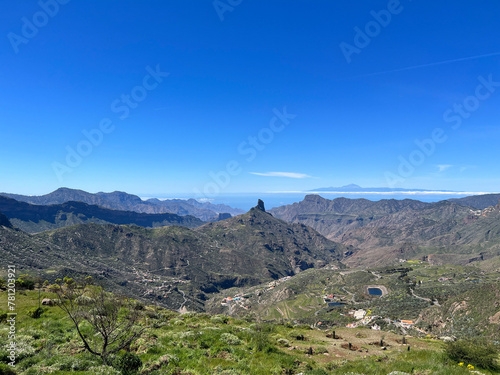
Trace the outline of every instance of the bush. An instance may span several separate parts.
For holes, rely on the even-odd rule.
[[[230,345],[239,345],[241,344],[241,340],[235,335],[230,333],[223,333],[221,336],[220,340],[224,343]]]
[[[319,346],[315,348],[314,351],[315,354],[321,354],[328,353],[328,349],[326,347],[322,346]]]
[[[115,362],[115,366],[121,370],[123,374],[129,375],[130,374],[134,374],[142,367],[142,362],[140,358],[136,355],[129,352],[127,352],[117,358]]]
[[[283,338],[279,338],[277,341],[277,343],[281,346],[285,347],[289,347],[290,345],[289,340]]]
[[[493,370],[498,369],[498,364],[496,363],[496,359],[499,353],[498,349],[495,345],[484,340],[476,339],[472,340],[460,340],[447,343],[446,350],[447,355],[454,361],[470,364],[486,369],[491,369]]]
[[[14,369],[10,366],[6,364],[0,363],[0,375],[16,375],[16,373]]]
[[[272,345],[269,339],[269,337],[268,333],[260,331],[258,331],[252,334],[252,343],[253,349],[260,352],[269,353],[277,352],[277,348]]]
[[[17,290],[18,289],[23,290],[21,289],[26,289],[33,290],[35,286],[35,281],[32,277],[27,274],[24,274],[19,276],[19,277],[15,282]]]
[[[38,308],[33,308],[29,310],[28,309],[27,315],[31,317],[32,318],[36,319],[40,318],[44,311],[44,309],[40,307],[36,307]]]
[[[94,301],[94,299],[90,297],[85,295],[82,295],[75,299],[75,303],[78,305],[87,306],[93,303]]]
[[[121,375],[119,371],[110,366],[107,366],[104,365],[100,366],[95,366],[88,369],[87,371],[89,374],[98,375]]]
[[[38,329],[34,328],[31,328],[25,331],[26,336],[27,335],[33,337],[33,339],[38,340],[41,338],[45,338],[46,334],[47,333],[43,330]]]
[[[210,321],[213,323],[218,324],[226,324],[228,321],[229,320],[227,316],[223,315],[216,315],[212,317],[211,317]]]
[[[321,369],[317,369],[313,370],[310,370],[305,372],[304,375],[328,375],[328,374],[325,370]]]
[[[58,356],[56,361],[53,366],[62,371],[83,371],[95,364],[94,363],[86,359],[79,358],[71,356]]]

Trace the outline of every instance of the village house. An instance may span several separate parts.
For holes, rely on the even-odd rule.
[[[361,309],[354,311],[353,316],[355,319],[360,320],[364,318],[367,312],[365,310]]]
[[[405,328],[412,328],[414,324],[415,324],[413,320],[401,320],[401,325]]]

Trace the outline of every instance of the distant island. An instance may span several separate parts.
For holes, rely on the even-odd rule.
[[[410,191],[415,192],[434,192],[437,190],[415,189],[396,188],[380,187],[369,187],[365,188],[355,184],[349,184],[344,186],[338,187],[326,187],[314,189],[308,192],[361,192],[359,193],[368,192],[406,192]],[[439,190],[439,192],[443,192],[452,193],[457,191],[445,190]]]

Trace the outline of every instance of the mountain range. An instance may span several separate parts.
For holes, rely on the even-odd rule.
[[[358,250],[344,262],[353,266],[383,265],[396,262],[400,259],[426,258],[438,263],[447,263],[464,264],[476,261],[497,258],[500,254],[500,206],[491,206],[483,209],[467,206],[467,202],[482,207],[496,198],[496,195],[485,195],[435,203],[428,203],[412,200],[382,200],[374,202],[363,199],[353,199],[339,198],[332,200],[325,199],[317,195],[308,195],[302,202],[276,208],[271,211],[275,216],[289,222],[300,223],[310,226],[328,238]]]
[[[42,196],[30,196],[6,193],[0,193],[0,196],[8,197],[19,201],[37,205],[46,205],[61,204],[72,201],[85,203],[115,210],[130,211],[152,214],[171,213],[182,216],[191,215],[205,221],[217,220],[219,214],[229,213],[233,216],[244,213],[246,211],[220,204],[215,205],[208,202],[199,202],[194,199],[184,200],[179,199],[165,200],[161,200],[154,198],[143,200],[138,196],[118,191],[107,193],[100,192],[93,194],[81,190],[65,188],[59,188],[53,192]]]
[[[62,204],[42,205],[36,205],[18,201],[4,196],[0,196],[0,212],[7,216],[12,224],[16,227],[30,233],[35,233],[47,230],[65,227],[71,225],[87,223],[110,224],[122,224],[137,225],[145,227],[157,227],[171,225],[176,225],[188,227],[194,227],[201,226],[204,222],[193,216],[181,216],[171,213],[153,214],[139,213],[131,211],[122,211],[105,208],[95,205],[90,205],[86,203],[70,201]]]
[[[15,261],[22,272],[41,272],[52,278],[69,274],[77,276],[91,275],[112,285],[115,290],[139,297],[152,299],[171,308],[186,306],[198,310],[204,310],[204,302],[210,295],[235,286],[247,286],[298,274],[307,269],[356,267],[393,266],[404,260],[414,259],[434,264],[477,265],[484,269],[494,270],[500,266],[500,204],[478,209],[498,197],[489,195],[430,203],[408,199],[402,200],[388,199],[377,201],[341,198],[330,200],[317,195],[308,195],[300,202],[266,211],[262,201],[246,213],[223,220],[206,223],[192,216],[181,216],[171,213],[151,214],[105,208],[88,203],[71,201],[60,204],[43,205],[41,199],[35,199],[38,204],[19,202],[11,198],[0,197],[0,256],[4,262]],[[109,193],[121,204],[131,204],[130,196],[125,193]],[[72,196],[74,192],[62,189],[58,194]]]
[[[245,214],[225,220],[207,224],[195,229],[173,226],[150,229],[135,226],[87,224],[76,225],[32,235],[11,228],[3,217],[4,225],[0,227],[0,256],[3,261],[16,262],[23,271],[48,272],[54,277],[68,273],[77,276],[92,275],[112,285],[114,289],[134,295],[157,300],[167,306],[178,308],[184,297],[188,295],[190,308],[202,310],[206,293],[211,293],[237,285],[250,285],[294,274],[309,268],[330,265],[343,266],[340,262],[348,251],[346,247],[327,239],[312,229],[300,224],[290,224],[274,217],[265,211],[263,203],[260,203]]]

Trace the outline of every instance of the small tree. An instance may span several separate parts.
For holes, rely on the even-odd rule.
[[[139,327],[137,324],[140,318],[140,313],[133,306],[129,299],[106,292],[102,287],[91,285],[89,278],[82,282],[76,282],[70,278],[66,277],[53,285],[51,289],[58,294],[59,299],[57,304],[69,317],[74,324],[78,334],[83,343],[84,348],[92,354],[101,358],[103,363],[107,365],[109,356],[129,347],[131,343],[141,335],[147,327]]]

